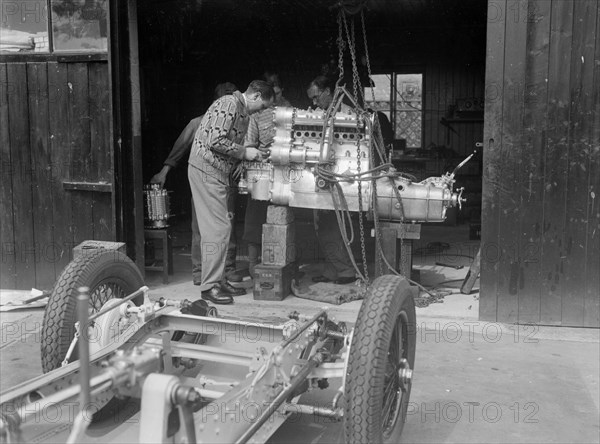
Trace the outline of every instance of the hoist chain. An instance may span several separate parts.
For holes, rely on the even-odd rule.
[[[342,80],[344,76],[344,70],[343,55],[345,44],[343,37],[342,16],[342,11],[340,11],[338,15],[338,37],[337,41],[338,47],[338,64],[339,74],[337,83],[339,84]]]
[[[399,235],[401,242],[401,248],[405,248],[404,243],[405,235],[404,212],[402,199],[399,191],[395,185],[391,187],[394,191],[397,198],[401,216],[400,221],[400,231]],[[368,75],[369,79],[371,79],[372,74],[368,49],[367,37],[364,14],[363,10],[360,11],[363,37],[363,41]],[[377,212],[377,195],[376,182],[373,180],[373,197],[374,202],[373,206],[375,215]],[[401,254],[401,270],[406,272],[406,254]],[[381,246],[381,232],[376,228],[377,243]],[[375,99],[374,88],[371,88],[372,100],[373,104],[375,104]],[[379,125],[379,118],[375,109],[375,122],[378,127]],[[381,257],[379,257],[380,264],[381,266]]]
[[[368,265],[367,261],[364,230],[363,211],[362,182],[363,181],[357,180],[359,211],[358,217],[359,223],[360,243],[364,274],[365,280],[365,284],[368,285],[369,283]],[[357,135],[356,139],[357,151],[357,170],[358,176],[360,176],[361,170],[361,161],[362,159],[360,145],[360,139],[358,136],[360,129],[360,122],[357,115]]]
[[[352,21],[351,26],[352,33],[350,32],[346,18],[345,14],[341,13],[342,14],[342,20],[344,27],[348,44],[349,51],[351,56],[353,76],[353,87],[354,99],[356,103],[360,104],[362,102],[358,99],[363,96],[362,91],[362,86],[361,84],[357,66],[354,32],[354,21]]]
[[[344,76],[344,65],[343,61],[344,51],[347,45],[350,53],[352,65],[354,102],[357,121],[357,133],[360,132],[360,116],[364,117],[364,113],[360,106],[366,106],[366,100],[359,75],[356,54],[355,23],[353,19],[349,27],[345,12],[341,9],[338,15],[338,61],[339,77],[336,87],[340,84]],[[396,264],[390,265],[383,255],[381,235],[381,230],[379,224],[376,177],[371,180],[372,186],[372,207],[377,249],[379,253],[376,258],[376,269],[384,273],[383,262],[389,267],[395,268]],[[371,168],[375,163],[373,142],[377,148],[383,163],[386,163],[385,150],[381,148],[383,144],[381,137],[379,120],[375,109],[374,120],[375,124],[366,139]],[[357,183],[358,190],[360,238],[365,284],[369,285],[364,231],[362,183],[359,179]],[[365,22],[363,9],[360,13],[368,80],[372,77]],[[401,196],[394,183],[393,188],[397,199],[401,216],[400,236],[401,242],[405,237],[404,210]],[[360,140],[357,136],[357,172],[360,177],[362,159],[360,145]],[[406,273],[406,254],[401,254],[401,270]],[[372,104],[376,104],[374,88],[371,88],[371,94]],[[375,136],[378,140],[374,141]]]
[[[361,21],[364,47],[368,78],[371,79],[372,71],[371,72],[370,60],[368,48],[365,23],[364,18],[364,13],[361,9]],[[372,96],[372,102],[375,103],[375,99],[374,88],[370,88]]]

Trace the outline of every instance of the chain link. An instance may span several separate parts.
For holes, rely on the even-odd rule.
[[[338,84],[341,82],[344,76],[344,68],[343,55],[345,47],[345,43],[343,37],[342,18],[344,13],[340,10],[338,14],[338,37],[337,41],[338,47],[338,67],[339,73],[338,80]]]
[[[357,104],[360,104],[359,95],[359,90],[361,98],[363,96],[362,91],[362,87],[359,76],[358,72],[356,56],[355,44],[354,31],[354,21],[352,21],[351,26],[352,32],[348,29],[348,25],[345,14],[342,15],[342,19],[346,36],[348,42],[348,46],[351,57],[352,62],[353,80],[353,87],[354,99]]]
[[[369,79],[371,79],[372,72],[371,69],[370,60],[367,41],[366,30],[364,18],[364,12],[365,11],[361,10],[361,21],[364,47],[366,63],[367,67],[367,71]],[[371,88],[372,102],[375,103],[375,99],[374,88]]]
[[[369,284],[368,264],[367,262],[364,229],[363,212],[362,181],[361,180],[357,180],[358,190],[359,213],[358,218],[359,222],[360,242],[361,251],[365,281],[366,286]],[[360,176],[361,170],[361,159],[360,139],[358,136],[360,128],[360,123],[357,115],[357,142],[356,140],[357,148],[357,170],[358,176]]]
[[[338,62],[339,74],[338,85],[344,76],[343,54],[347,45],[352,60],[353,88],[354,100],[356,105],[357,135],[360,131],[360,104],[366,107],[366,100],[358,71],[358,66],[356,56],[355,25],[354,18],[349,28],[345,12],[341,9],[338,15]],[[376,269],[383,273],[384,269],[383,261],[387,263],[383,254],[381,239],[381,230],[379,224],[376,177],[371,180],[373,198],[372,207],[376,241],[379,253],[376,257]],[[362,183],[359,179],[358,184],[360,241],[364,272],[365,284],[369,285],[369,278],[367,266],[365,241],[364,232]],[[372,77],[365,22],[363,9],[360,13],[364,47],[368,78]],[[405,231],[403,202],[401,196],[394,183],[393,188],[398,202],[401,215],[399,235],[404,248]],[[373,149],[373,134],[369,134],[367,145],[369,158],[371,166],[375,165]],[[359,176],[361,172],[361,159],[360,141],[357,137],[357,171]],[[410,274],[410,270],[406,271],[406,255],[401,253],[401,270],[403,274]],[[375,133],[380,127],[376,109],[374,110]],[[371,97],[375,106],[375,97],[374,88],[371,88]],[[346,36],[346,42],[344,38],[344,31]],[[384,157],[383,162],[387,161]]]
[[[360,106],[359,91],[362,98],[362,87],[359,76],[357,66],[355,44],[354,19],[351,23],[351,33],[349,30],[345,14],[343,14],[342,19],[347,38],[349,51],[351,56],[353,75],[353,90],[355,103]],[[363,212],[362,181],[357,181],[358,190],[359,212],[358,218],[359,222],[360,243],[363,266],[365,281],[365,285],[369,284],[368,264],[366,254]],[[360,140],[358,137],[360,130],[359,108],[355,109],[356,115],[356,129],[357,137],[356,141],[357,149],[357,171],[360,176],[361,170],[361,165],[362,159],[360,145]]]
[[[360,11],[364,47],[367,69],[369,79],[371,79],[372,73],[368,48],[367,36],[364,15],[364,10]],[[404,222],[404,211],[402,199],[399,191],[394,184],[393,188],[395,192],[400,208],[401,217],[399,235],[401,242],[401,249],[406,247],[404,246],[405,232],[406,228]],[[401,250],[401,263],[400,268],[403,273],[406,273],[406,265],[407,267],[406,255]],[[376,197],[377,195],[376,182],[373,180],[374,213],[377,213],[377,201]],[[381,237],[380,230],[376,229],[377,242],[381,246]],[[371,88],[372,101],[375,106],[375,99],[374,88]],[[379,126],[379,122],[376,109],[375,111],[375,124]],[[379,263],[382,267],[381,261],[381,257],[378,257]],[[410,269],[409,274],[408,278],[410,278]]]

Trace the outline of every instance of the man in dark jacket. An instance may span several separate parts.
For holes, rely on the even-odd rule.
[[[204,115],[202,115],[193,119],[188,123],[175,142],[169,155],[165,161],[161,170],[151,178],[150,183],[159,183],[163,188],[169,171],[177,166],[183,158],[188,159],[190,154],[191,149],[196,131]],[[192,277],[195,285],[200,285],[202,269],[201,238],[193,202],[192,198],[191,214],[192,218],[191,224],[192,234],[191,250],[192,268]],[[236,267],[236,240],[235,231],[233,229],[227,252],[225,270],[226,274],[234,274]],[[232,83],[226,82],[218,85],[215,89],[213,101],[226,95],[231,95],[238,88]],[[229,204],[233,213],[235,205],[235,195],[233,192]]]

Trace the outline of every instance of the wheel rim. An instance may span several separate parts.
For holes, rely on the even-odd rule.
[[[403,310],[397,317],[392,334],[387,356],[387,363],[385,372],[384,385],[382,418],[383,434],[384,438],[388,438],[392,433],[397,423],[399,418],[403,417],[403,404],[410,391],[410,377],[411,373],[408,360],[409,350],[408,319],[408,314]]]
[[[90,315],[98,312],[107,301],[114,298],[123,298],[127,295],[120,284],[117,282],[101,282],[89,293],[89,313]]]

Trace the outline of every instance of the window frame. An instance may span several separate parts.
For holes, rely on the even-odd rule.
[[[425,89],[426,79],[426,72],[425,67],[418,65],[404,66],[387,69],[379,69],[371,73],[371,75],[384,75],[389,77],[390,87],[390,96],[389,100],[390,106],[390,122],[394,129],[394,140],[398,140],[396,137],[396,119],[398,111],[397,106],[398,93],[397,86],[397,76],[401,75],[416,74],[421,75],[421,124],[420,133],[421,147],[409,147],[412,149],[423,149],[423,143],[425,135],[425,103],[426,93]],[[370,87],[364,87],[364,92],[365,101],[368,102],[370,92],[366,92]]]
[[[40,61],[73,62],[102,61],[108,61],[108,53],[110,49],[110,2],[107,1],[107,13],[106,17],[107,23],[107,48],[104,50],[86,50],[70,51],[60,50],[56,51],[54,45],[54,32],[52,24],[51,0],[45,0],[47,10],[46,17],[48,33],[48,40],[49,52],[43,52],[26,51],[20,52],[0,52],[0,63],[17,62]]]

